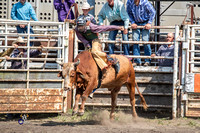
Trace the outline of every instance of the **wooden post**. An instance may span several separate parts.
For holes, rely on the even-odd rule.
[[[69,43],[68,48],[69,46],[69,52],[68,50],[69,54],[68,59],[69,62],[73,62],[74,60],[74,30],[69,30]],[[72,94],[73,91],[72,90],[68,92],[67,95],[67,102],[68,100],[67,105],[67,110],[72,108],[72,100],[73,102],[72,97],[73,99]]]

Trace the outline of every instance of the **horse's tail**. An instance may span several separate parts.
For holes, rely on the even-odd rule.
[[[144,110],[148,110],[146,109],[148,108],[145,100],[142,94],[140,93],[139,88],[136,81],[135,82],[137,91],[138,91],[140,97]]]

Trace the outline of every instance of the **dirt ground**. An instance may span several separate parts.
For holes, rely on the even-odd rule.
[[[155,116],[155,111],[153,115],[149,113],[145,114],[139,114],[138,118],[132,119],[131,114],[122,112],[115,113],[115,120],[110,122],[109,117],[109,112],[106,110],[97,111],[90,112],[92,111],[86,111],[84,116],[71,116],[71,110],[66,114],[29,114],[28,120],[27,120],[21,125],[17,122],[20,118],[19,116],[15,116],[12,120],[7,120],[5,115],[0,115],[0,133],[65,133],[106,133],[200,133],[200,118],[183,118],[175,119],[171,120],[168,116],[159,117]]]

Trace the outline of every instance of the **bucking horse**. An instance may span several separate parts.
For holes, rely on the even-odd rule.
[[[117,105],[117,99],[118,93],[120,90],[121,86],[125,84],[127,87],[129,94],[130,99],[130,103],[132,107],[132,116],[137,118],[137,114],[135,108],[135,87],[136,83],[135,78],[135,72],[131,62],[130,62],[128,58],[122,55],[111,55],[112,57],[117,58],[120,64],[120,69],[118,74],[116,76],[115,69],[111,66],[104,71],[101,72],[92,56],[91,52],[87,51],[82,51],[82,52],[78,54],[74,61],[74,62],[63,63],[59,63],[62,67],[62,71],[58,74],[59,78],[61,75],[64,79],[64,89],[69,90],[76,88],[75,104],[73,108],[73,115],[77,114],[77,112],[79,116],[84,114],[84,108],[86,100],[91,92],[92,94],[93,89],[98,88],[108,88],[109,91],[111,91],[111,101],[112,109],[110,115],[110,119],[114,119],[114,112],[115,108]],[[143,96],[139,91],[138,87],[136,86],[138,92],[142,103],[145,110],[147,109],[147,105]],[[78,103],[80,99],[81,96],[82,100],[82,103],[80,107],[79,109]]]

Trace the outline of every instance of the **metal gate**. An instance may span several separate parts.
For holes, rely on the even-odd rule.
[[[200,117],[200,36],[199,32],[200,28],[200,25],[186,25],[184,29],[184,35],[185,40],[183,43],[182,62],[181,84],[183,87],[182,103],[182,107],[183,113],[182,111],[182,116],[195,117]]]
[[[57,77],[58,72],[62,69],[57,65],[56,61],[68,62],[69,27],[68,23],[50,22],[46,22],[38,21],[40,22],[24,21],[0,20],[1,30],[1,36],[0,41],[2,41],[2,45],[0,47],[1,50],[13,47],[11,44],[18,36],[24,37],[27,42],[27,46],[21,46],[17,47],[26,49],[29,54],[30,50],[40,48],[35,44],[39,43],[44,45],[43,51],[41,55],[37,57],[32,58],[28,53],[26,58],[11,58],[11,60],[27,60],[27,69],[10,69],[10,61],[4,60],[0,65],[1,66],[0,73],[0,113],[43,113],[66,112],[68,104],[67,97],[68,93],[62,89],[63,87],[63,80]],[[14,27],[19,24],[23,24],[27,25],[28,29],[32,26],[35,34],[30,34],[29,32],[25,34],[17,34]],[[46,29],[39,29],[38,26],[49,26],[52,28]],[[30,46],[30,42],[34,42],[34,46]],[[29,38],[34,36],[34,39]],[[6,59],[2,57],[0,59]]]

